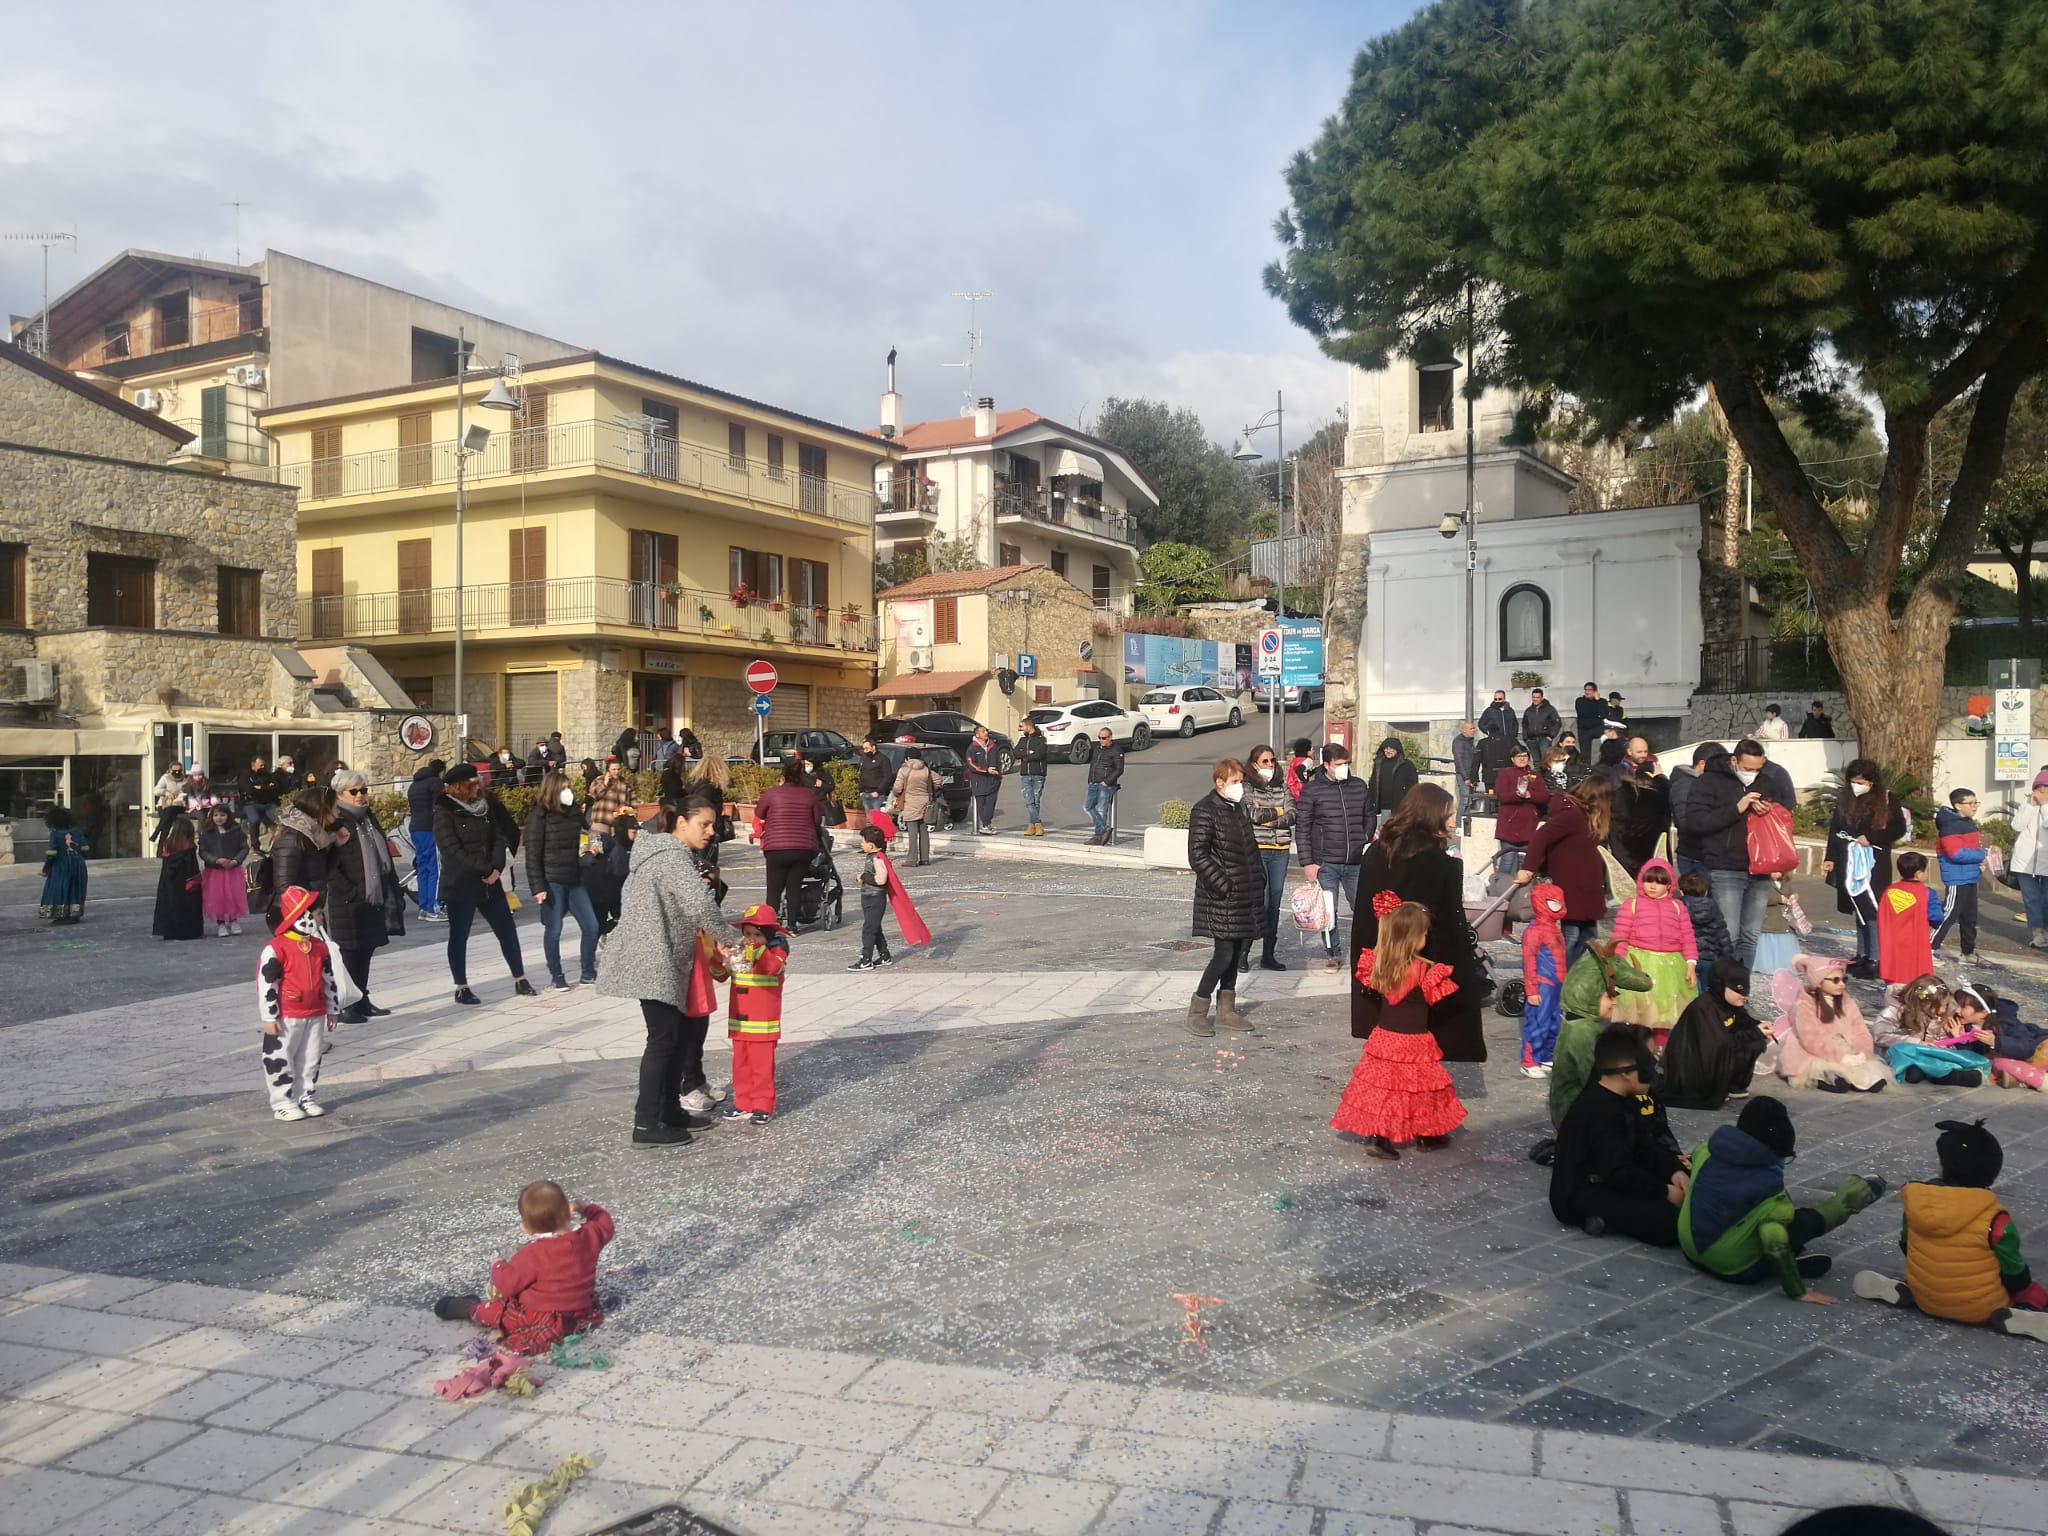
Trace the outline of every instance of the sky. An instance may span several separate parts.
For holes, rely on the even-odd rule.
[[[719,387],[858,427],[875,424],[886,352],[896,346],[909,420],[957,414],[964,398],[968,291],[984,292],[972,391],[1084,426],[1107,396],[1152,396],[1195,409],[1219,442],[1285,396],[1290,441],[1339,412],[1344,376],[1261,288],[1289,159],[1339,106],[1357,47],[1415,10],[1414,0],[1275,0],[1258,8],[1190,0],[1060,0],[1007,10],[934,3],[583,4],[354,3],[326,8],[211,4],[200,13],[117,2],[18,8],[0,62],[0,235],[77,228],[77,245],[51,253],[53,294],[129,246],[227,261],[276,248]],[[41,303],[41,251],[28,242],[0,241],[0,307],[26,315]]]

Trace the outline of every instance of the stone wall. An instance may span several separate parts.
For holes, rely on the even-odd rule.
[[[1024,570],[987,594],[990,667],[996,656],[1007,656],[1013,668],[1019,655],[1028,653],[1036,658],[1037,676],[1016,685],[1028,708],[1033,684],[1051,689],[1054,701],[1066,702],[1078,697],[1080,669],[1093,666],[1100,675],[1092,681],[1108,698],[1120,698],[1122,689],[1122,633],[1096,634],[1097,615],[1089,596],[1046,568]],[[1029,604],[1001,595],[1027,589],[1033,594]],[[1094,661],[1083,662],[1080,648],[1085,641],[1093,646]]]
[[[1324,631],[1326,719],[1332,722],[1355,721],[1359,705],[1359,643],[1366,617],[1368,540],[1364,534],[1347,533],[1341,538],[1334,580],[1337,590]]]
[[[121,630],[88,630],[39,637],[38,654],[57,661],[61,711],[76,716],[98,716],[133,711],[176,718],[204,711],[267,713],[273,706],[272,674],[277,671],[274,642],[250,638]],[[168,707],[160,697],[167,690],[177,691]]]
[[[399,738],[399,725],[415,710],[360,710],[338,718],[348,721],[352,731],[349,764],[368,775],[373,785],[402,784],[410,780],[416,770],[435,757],[452,761],[456,748],[455,723],[453,715],[421,711],[435,728],[435,743],[423,753],[413,753]]]
[[[746,757],[755,745],[756,719],[752,709],[753,693],[741,680],[698,677],[692,679],[692,727],[710,755],[725,757]],[[863,711],[862,730],[866,726]]]
[[[11,359],[10,349],[0,349],[0,443],[83,453],[117,455],[146,463],[161,464],[181,448],[178,441],[117,411],[99,399],[93,386],[80,385],[84,393],[43,377]]]
[[[1718,739],[1731,741],[1754,731],[1767,704],[1776,703],[1795,736],[1810,704],[1817,698],[1831,718],[1837,739],[1852,740],[1858,735],[1845,695],[1837,691],[1809,691],[1796,693],[1696,694],[1692,697],[1680,740],[1687,741]],[[1961,739],[1967,734],[1963,726],[1968,700],[1990,692],[1982,686],[1949,686],[1941,691],[1941,716],[1936,729],[1937,739]],[[2048,686],[2032,691],[2032,715],[2037,735],[2048,722]]]
[[[846,688],[814,687],[812,691],[813,724],[818,728],[836,730],[848,738],[857,740],[868,732],[871,715],[870,705],[863,690]],[[700,691],[703,686],[701,680],[696,686]]]

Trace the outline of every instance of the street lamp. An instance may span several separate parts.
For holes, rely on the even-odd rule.
[[[1280,572],[1278,613],[1282,618],[1286,614],[1292,550],[1288,534],[1285,486],[1286,465],[1284,447],[1284,393],[1276,389],[1276,406],[1255,422],[1245,426],[1231,451],[1232,460],[1245,463],[1254,462],[1264,456],[1250,441],[1253,434],[1270,426],[1277,433],[1274,469],[1276,481],[1275,492],[1278,511],[1277,527],[1280,548],[1279,567]],[[1269,686],[1269,745],[1276,749],[1279,711],[1278,696],[1279,683],[1276,678]],[[1296,506],[1298,512],[1298,465]]]
[[[455,546],[454,651],[454,696],[458,755],[466,750],[468,718],[464,702],[464,542],[465,468],[469,454],[483,450],[489,439],[489,428],[465,429],[467,375],[476,368],[472,347],[459,330],[456,361],[456,421],[454,521]],[[499,376],[479,403],[480,408],[513,412],[519,403]]]
[[[1465,494],[1462,512],[1445,514],[1437,529],[1443,538],[1453,539],[1461,529],[1465,535],[1464,671],[1464,719],[1475,719],[1474,585],[1476,569],[1476,524],[1474,398],[1477,386],[1472,373],[1476,304],[1476,283],[1469,279],[1466,285],[1465,386]],[[1435,352],[1419,346],[1415,365],[1419,372],[1449,374],[1462,366],[1448,344]]]

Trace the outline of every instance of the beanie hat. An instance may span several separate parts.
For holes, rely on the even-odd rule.
[[[1768,1147],[1782,1160],[1794,1157],[1796,1142],[1795,1132],[1789,1113],[1778,1099],[1766,1095],[1753,1098],[1743,1108],[1737,1120],[1737,1128]]]
[[[1973,1122],[1949,1121],[1938,1122],[1937,1128],[1941,1133],[1937,1140],[1936,1149],[1944,1180],[1953,1185],[1977,1188],[1991,1188],[2002,1169],[2002,1147],[1980,1119]]]
[[[443,776],[444,784],[452,784],[478,778],[476,766],[468,763],[460,763],[447,771]]]
[[[2048,787],[2048,769],[2044,769],[2036,773],[2032,782],[2032,788]]]

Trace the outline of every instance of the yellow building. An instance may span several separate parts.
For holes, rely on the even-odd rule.
[[[744,753],[754,738],[753,697],[741,674],[757,658],[778,668],[771,727],[827,726],[854,736],[864,730],[877,646],[871,594],[876,473],[896,451],[873,437],[591,352],[529,365],[503,376],[518,410],[480,409],[500,373],[472,369],[464,377],[466,436],[490,429],[462,458],[466,505],[459,548],[455,520],[456,380],[447,379],[265,411],[261,421],[277,443],[281,476],[300,489],[298,546],[301,639],[367,645],[422,707],[456,708],[454,637],[459,597],[464,638],[462,701],[471,736],[529,751],[537,737],[559,729],[574,756],[600,755],[627,723],[645,731],[689,725],[714,753]]]

